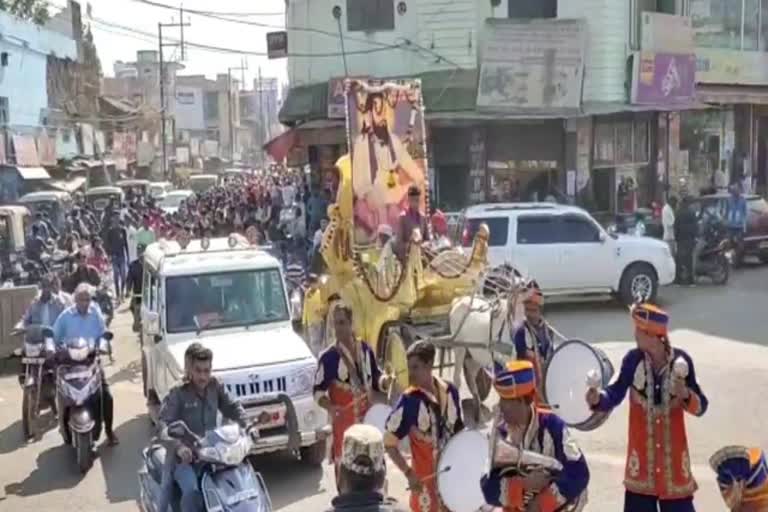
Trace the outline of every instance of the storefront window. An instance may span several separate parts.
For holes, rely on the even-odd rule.
[[[768,0],[690,0],[690,14],[695,34],[696,45],[700,47],[730,49],[739,50],[766,51],[768,44]]]
[[[623,122],[615,124],[616,134],[616,163],[620,165],[625,164],[633,163],[633,146],[632,135],[633,127],[632,122]]]

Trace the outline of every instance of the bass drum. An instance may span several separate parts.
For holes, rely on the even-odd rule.
[[[545,400],[553,410],[568,426],[581,431],[590,431],[600,427],[607,419],[610,413],[592,411],[586,402],[587,382],[587,374],[594,370],[599,377],[602,389],[609,384],[614,374],[614,367],[604,352],[600,349],[592,346],[583,341],[573,339],[564,342],[557,347],[545,369],[543,390]]]
[[[489,439],[487,435],[475,430],[464,430],[452,437],[446,444],[440,454],[437,469],[437,490],[441,500],[450,512],[476,512],[485,505],[485,500],[480,484],[482,476],[489,470]]]

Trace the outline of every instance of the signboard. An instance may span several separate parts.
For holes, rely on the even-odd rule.
[[[25,135],[13,135],[12,138],[16,159],[16,165],[26,167],[36,167],[40,166],[40,162],[34,137]]]
[[[581,105],[586,39],[586,20],[565,20],[542,19],[523,20],[511,19],[487,19],[485,25],[486,37],[482,47],[477,103],[478,110],[495,111],[544,112],[548,113],[578,111]]]
[[[345,119],[346,115],[346,95],[344,86],[345,82],[345,77],[339,77],[337,78],[331,78],[328,83],[327,115],[329,119]],[[351,77],[352,78],[360,80],[369,78],[366,76]]]
[[[267,48],[268,58],[271,59],[284,58],[288,56],[288,40],[287,31],[279,31],[277,32],[270,32],[266,34],[267,42]]]
[[[694,35],[691,17],[644,11],[642,15],[641,28],[641,50],[679,54],[695,54]]]
[[[39,159],[41,164],[45,166],[53,166],[57,165],[56,148],[55,142],[46,134],[41,134],[37,139]]]
[[[695,97],[696,56],[692,54],[685,55],[647,52],[641,52],[634,55],[634,68],[632,78],[632,103],[650,105],[674,105],[691,103]]]
[[[420,189],[420,210],[425,212],[428,193],[426,135],[424,124],[422,91],[420,80],[388,81],[351,79],[346,82],[347,100],[347,122],[348,144],[351,156],[351,179],[354,199],[353,203],[355,228],[354,241],[355,245],[369,245],[375,242],[379,226],[387,225],[397,229],[400,214],[408,205],[407,193],[410,186],[415,185]]]
[[[190,155],[189,149],[190,148],[178,146],[176,149],[176,164],[188,164]]]
[[[472,140],[469,149],[470,156],[469,185],[469,192],[470,200],[474,202],[484,202],[486,199],[486,188],[487,170],[486,153],[484,132],[479,128],[474,128],[471,133]]]
[[[751,85],[764,85],[768,80],[768,53],[708,48],[696,48],[697,59],[696,78],[697,83],[705,83]]]

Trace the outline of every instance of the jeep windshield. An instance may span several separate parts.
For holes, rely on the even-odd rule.
[[[200,332],[208,330],[238,327],[245,327],[268,323],[289,321],[289,314],[283,284],[279,270],[271,269],[236,271],[185,276],[167,277],[166,282],[166,294],[167,328],[169,333]]]

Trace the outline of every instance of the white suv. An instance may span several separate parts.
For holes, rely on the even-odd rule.
[[[326,412],[315,404],[312,393],[317,362],[304,341],[293,331],[288,298],[279,261],[260,248],[248,245],[242,238],[235,236],[207,241],[194,240],[184,249],[175,242],[163,240],[147,247],[144,257],[144,278],[142,302],[142,372],[145,394],[152,415],[173,386],[182,381],[185,351],[192,342],[199,342],[213,351],[213,373],[243,405],[249,417],[264,420],[267,413],[270,421],[262,423],[261,438],[255,443],[254,452],[261,453],[285,450],[300,452],[302,459],[311,464],[320,464],[325,457],[326,441],[330,433]]]
[[[675,275],[675,263],[667,244],[653,238],[609,234],[582,208],[551,203],[503,203],[472,206],[464,211],[462,241],[465,247],[469,246],[479,226],[485,222],[490,229],[489,250],[489,262],[492,268],[508,262],[526,277],[535,278],[546,295],[614,294],[626,303],[655,300],[659,286],[673,283]]]

